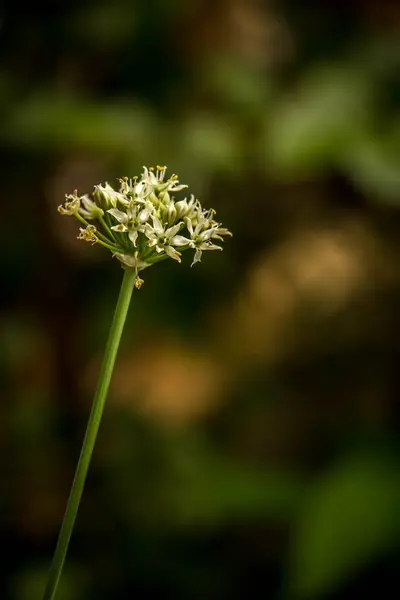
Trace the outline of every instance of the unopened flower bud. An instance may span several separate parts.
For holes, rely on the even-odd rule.
[[[93,201],[86,195],[80,198],[82,205],[78,212],[86,219],[97,219],[101,218],[104,214],[103,210]]]
[[[119,200],[123,204],[129,203],[121,193],[117,192],[107,183],[103,186],[102,184],[95,186],[93,194],[94,199],[98,206],[105,210],[116,207]]]
[[[148,198],[157,209],[160,205],[160,201],[158,197],[154,191],[152,192],[151,192]]]
[[[159,193],[158,198],[159,196],[159,200],[166,206],[169,206],[171,203],[171,199],[169,194],[168,191],[164,191],[164,192]]]
[[[163,217],[166,222],[170,225],[173,225],[176,219],[177,212],[175,206],[172,202],[169,206],[166,206],[163,212]]]
[[[175,203],[176,215],[176,219],[181,219],[186,216],[188,209],[188,204],[186,199],[180,201]]]

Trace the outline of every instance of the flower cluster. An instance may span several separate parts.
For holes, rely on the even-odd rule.
[[[205,210],[194,196],[177,201],[172,194],[188,187],[180,184],[176,175],[165,180],[166,167],[149,168],[145,167],[141,178],[121,179],[119,191],[115,191],[109,184],[95,186],[91,199],[88,195],[79,197],[76,189],[72,195],[66,195],[65,203],[57,208],[62,215],[74,215],[82,224],[78,238],[93,243],[98,243],[108,248],[123,265],[135,268],[137,273],[150,266],[169,257],[180,262],[183,250],[194,249],[194,259],[192,265],[201,260],[202,252],[206,250],[222,250],[221,246],[215,245],[214,240],[223,241],[223,236],[232,234],[213,219],[216,213],[213,209]],[[94,221],[95,225],[87,222]]]

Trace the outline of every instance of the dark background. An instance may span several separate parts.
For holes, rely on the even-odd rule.
[[[92,465],[57,600],[166,597],[185,600],[262,598],[299,600],[397,597],[400,500],[398,427],[399,367],[400,45],[400,5],[393,0],[305,1],[203,0],[81,1],[61,2],[5,2],[0,11],[1,294],[0,299],[0,455],[1,599],[40,600],[80,447],[106,337],[123,272],[105,250],[76,241],[78,223],[61,217],[55,209],[74,188],[90,193],[94,184],[140,173],[143,165],[166,164],[233,233],[222,253],[206,253],[201,265],[163,263],[144,273],[145,285],[134,296]]]

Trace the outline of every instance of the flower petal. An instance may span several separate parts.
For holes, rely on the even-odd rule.
[[[139,214],[139,219],[143,224],[147,221],[153,210],[153,204],[149,201],[147,201],[145,207]]]
[[[191,221],[187,216],[184,220],[187,228],[191,236],[193,236],[194,230],[193,231],[193,226]]]
[[[162,235],[164,232],[164,228],[156,215],[152,215],[153,224],[155,233],[158,235]]]
[[[228,235],[232,237],[233,234],[226,228],[223,228],[219,227],[215,230],[218,235]],[[212,236],[215,237],[217,236]]]
[[[188,187],[188,185],[180,184],[175,186],[173,182],[170,186],[169,184],[169,190],[178,192]]]
[[[128,231],[128,229],[125,224],[121,223],[117,225],[111,227],[111,229],[118,232],[123,232],[121,233]]]
[[[130,240],[136,248],[136,243],[138,236],[138,231],[136,230],[131,230],[130,232],[129,230],[128,236]]]
[[[109,209],[107,212],[113,216],[119,223],[124,223],[124,224],[128,222],[128,216],[126,213],[114,208],[115,209]]]
[[[176,235],[179,231],[181,229],[182,223],[183,222],[181,222],[176,225],[168,229],[165,233],[166,237],[169,239],[170,239]]]
[[[134,194],[140,196],[142,192],[145,184],[144,183],[143,181],[139,181],[134,187]]]
[[[202,250],[198,248],[195,253],[194,259],[191,265],[191,267],[198,262],[201,262]]]
[[[188,210],[188,204],[186,199],[185,199],[175,203],[176,215],[178,219],[179,219],[186,215],[186,214]]]
[[[181,262],[180,253],[175,250],[172,246],[168,245],[167,244],[164,249],[167,255],[171,257],[172,259],[176,260],[180,263]]]
[[[127,215],[128,221],[131,221],[137,218],[138,207],[131,201],[131,202],[128,208],[127,209]]]
[[[194,235],[198,235],[208,224],[209,226],[209,222],[208,220],[204,218],[200,218],[197,225],[196,226],[195,230]]]
[[[198,247],[202,250],[223,250],[223,248],[219,246],[212,244],[209,240],[208,242],[202,243],[200,247]]]
[[[199,234],[199,238],[201,241],[205,241],[208,240],[214,236],[215,230],[216,229],[211,228],[204,231]]]
[[[183,236],[177,235],[178,236],[174,236],[170,241],[170,244],[174,246],[181,246],[188,245],[192,244],[192,240]]]

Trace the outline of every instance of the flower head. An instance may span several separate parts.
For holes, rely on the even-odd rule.
[[[213,209],[204,211],[198,199],[193,195],[177,202],[172,194],[188,187],[179,183],[178,177],[174,175],[166,179],[166,167],[157,166],[149,169],[145,167],[141,178],[124,178],[119,180],[119,191],[114,190],[108,183],[95,186],[91,199],[87,194],[79,197],[76,189],[72,195],[66,195],[65,202],[58,209],[62,215],[74,215],[82,224],[78,238],[93,243],[98,243],[108,248],[123,266],[134,268],[137,273],[157,262],[169,258],[181,263],[182,252],[192,248],[195,252],[192,265],[201,260],[202,252],[206,250],[223,250],[212,242],[216,239],[222,241],[224,236],[233,234],[214,220],[215,213]],[[137,276],[138,288],[143,281]],[[95,221],[97,226],[88,223],[89,219]]]

